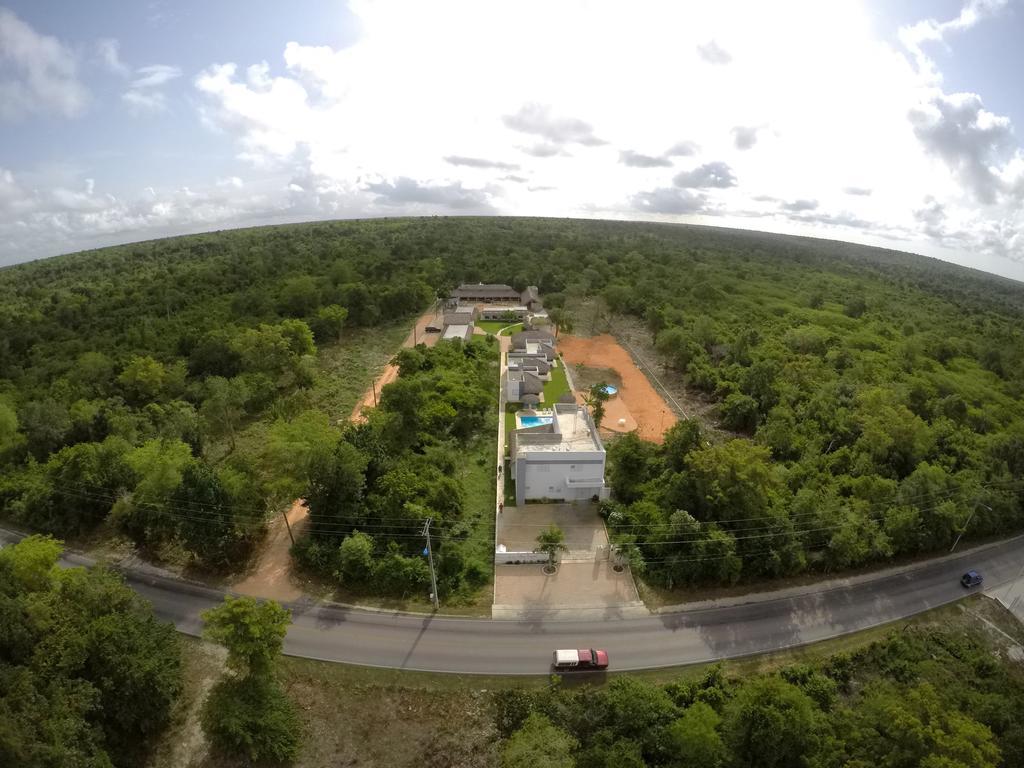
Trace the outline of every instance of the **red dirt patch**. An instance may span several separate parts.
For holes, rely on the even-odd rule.
[[[233,591],[243,594],[282,601],[295,601],[303,595],[302,590],[294,584],[291,577],[292,561],[290,554],[291,541],[287,527],[279,516],[270,523],[267,538],[254,568],[244,580],[232,586]],[[299,537],[308,523],[308,512],[301,499],[295,501],[286,514],[294,537]]]
[[[621,379],[620,391],[606,403],[606,413],[601,429],[613,432],[627,432],[636,429],[641,438],[661,444],[664,432],[678,421],[675,413],[650,383],[625,349],[610,335],[604,334],[599,336],[584,338],[568,335],[561,335],[558,340],[558,349],[564,360],[571,365],[581,364],[588,367],[614,369]],[[619,419],[625,419],[625,424],[619,425]]]

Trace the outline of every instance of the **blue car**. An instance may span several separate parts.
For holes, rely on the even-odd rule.
[[[983,577],[979,572],[972,570],[964,574],[961,579],[961,584],[966,588],[973,587],[979,585],[983,582]]]

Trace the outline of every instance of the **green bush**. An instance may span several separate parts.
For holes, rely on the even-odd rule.
[[[301,733],[301,722],[293,705],[274,680],[257,677],[223,679],[215,685],[203,707],[201,717],[203,728],[215,749],[231,755],[244,757],[252,761],[285,763],[294,760],[298,752]]]

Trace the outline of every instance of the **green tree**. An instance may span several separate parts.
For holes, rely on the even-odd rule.
[[[227,663],[232,670],[246,677],[269,677],[282,650],[284,638],[291,620],[291,613],[273,601],[258,602],[250,597],[234,598],[228,595],[221,605],[203,612],[202,617],[205,623],[203,633],[206,638],[224,645],[228,652]]]
[[[555,326],[555,335],[557,339],[560,332],[572,333],[574,329],[574,325],[572,317],[567,311],[562,308],[552,308],[548,310],[548,314],[551,321]]]
[[[677,720],[669,727],[667,735],[667,751],[672,757],[672,764],[685,768],[692,766],[701,766],[701,768],[718,768],[723,765],[728,754],[718,730],[721,720],[720,716],[706,703],[698,701],[688,707],[681,718]]]
[[[364,583],[372,576],[374,565],[374,543],[372,538],[366,534],[355,531],[342,541],[339,554],[340,574],[344,584],[359,584]]]
[[[608,478],[618,500],[629,504],[642,496],[642,487],[653,475],[657,467],[657,446],[640,438],[635,432],[630,432],[618,439],[608,447]]]
[[[764,517],[776,502],[783,490],[772,469],[767,449],[744,439],[736,439],[694,451],[689,456],[688,469],[693,511],[716,520],[744,519]]]
[[[607,390],[607,384],[601,382],[591,386],[583,398],[584,404],[590,408],[596,426],[600,427],[602,421],[605,414],[605,403],[609,400],[610,396]]]
[[[705,442],[698,422],[693,419],[682,419],[667,430],[664,435],[664,441],[662,445],[662,452],[666,466],[674,472],[681,472],[686,468],[687,458],[692,451],[701,447]]]
[[[25,442],[25,437],[19,432],[19,423],[16,410],[0,399],[0,463],[7,457],[15,454]]]
[[[265,445],[265,456],[268,463],[277,469],[272,489],[276,498],[289,501],[302,494],[308,486],[313,468],[323,463],[334,450],[339,438],[339,431],[332,425],[325,414],[312,410],[303,412],[290,420],[277,419],[270,428]]]
[[[819,717],[813,702],[797,688],[773,675],[748,682],[727,707],[724,725],[726,740],[737,764],[752,768],[781,768],[811,764],[818,745]]]
[[[731,393],[724,401],[719,408],[722,426],[729,430],[752,433],[756,428],[759,418],[758,405],[756,399],[741,393]]]
[[[559,553],[569,551],[565,541],[564,532],[553,523],[536,537],[537,546],[533,551],[547,554],[549,559],[548,563],[549,567],[554,567]]]
[[[320,302],[320,293],[315,279],[311,276],[304,275],[286,279],[281,289],[279,307],[283,314],[298,318],[310,315],[315,311]]]
[[[200,408],[199,412],[208,433],[217,438],[228,436],[232,450],[236,449],[235,432],[245,416],[245,406],[249,396],[249,392],[243,380],[237,377],[230,380],[217,376],[210,376],[205,383],[207,394]]]
[[[127,399],[137,404],[144,404],[158,399],[163,392],[167,373],[163,364],[147,355],[141,356],[136,355],[131,358],[117,378],[118,383],[124,392]]]
[[[66,437],[72,426],[69,412],[65,405],[51,398],[46,398],[39,401],[31,401],[22,406],[18,415],[21,429],[25,436],[27,448],[36,459],[41,461],[64,444]]]
[[[0,549],[0,560],[8,570],[16,589],[23,592],[36,592],[47,591],[51,586],[55,567],[63,548],[62,543],[49,536],[33,535],[22,540],[15,545]]]
[[[178,518],[177,530],[183,547],[202,565],[213,568],[224,569],[242,566],[259,529],[262,508],[255,500],[237,492],[238,486],[252,487],[257,484],[252,477],[234,477],[238,472],[229,468],[222,469],[219,473],[204,462],[194,461],[186,465],[179,485],[170,500],[174,507],[190,511]]]
[[[658,752],[664,737],[664,730],[677,714],[677,708],[663,688],[638,678],[622,676],[614,678],[607,686],[604,699],[609,727],[620,736],[634,739],[642,745],[646,754],[652,755]]]
[[[342,339],[345,322],[348,317],[348,310],[340,305],[332,304],[318,310],[316,317],[312,323],[312,329],[316,340],[320,342],[327,341],[339,343]]]
[[[77,359],[72,374],[74,379],[95,394],[102,394],[106,392],[113,377],[114,365],[109,356],[101,352],[91,351],[82,353]]]
[[[501,756],[501,768],[573,768],[576,764],[572,754],[578,745],[578,741],[566,732],[555,726],[542,714],[532,713],[527,718],[520,729],[513,734],[504,745]]]
[[[301,740],[301,721],[295,708],[276,682],[260,677],[229,678],[215,685],[203,707],[201,719],[204,730],[217,749],[228,754],[241,756],[256,764],[291,762],[297,756]]]
[[[139,765],[147,748],[168,723],[173,705],[182,688],[182,666],[180,642],[173,625],[156,620],[150,605],[125,585],[122,577],[100,568],[88,569],[75,568],[57,571],[54,589],[46,599],[47,612],[35,656],[39,667],[68,677],[88,680],[98,693],[97,719],[105,735],[105,744],[120,765]]]
[[[227,665],[233,673],[216,684],[204,705],[201,715],[204,730],[218,750],[254,761],[284,762],[295,758],[300,742],[299,719],[294,706],[281,690],[275,676],[275,669],[291,617],[291,613],[272,600],[260,603],[250,597],[236,598],[227,596],[220,606],[203,612],[204,637],[224,645],[228,652]]]

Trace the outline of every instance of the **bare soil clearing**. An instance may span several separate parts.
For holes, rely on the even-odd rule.
[[[277,517],[270,524],[266,541],[253,569],[244,579],[231,587],[233,591],[243,594],[280,601],[293,601],[301,598],[304,592],[295,584],[292,574],[292,560],[290,554],[291,540],[283,518]],[[301,500],[296,500],[286,514],[294,536],[298,539],[308,522],[308,511]]]
[[[621,383],[618,394],[606,402],[606,414],[601,428],[610,432],[627,432],[636,429],[641,438],[661,444],[664,432],[676,423],[678,419],[674,411],[654,388],[626,350],[609,333],[589,338],[561,334],[558,341],[558,347],[563,359],[571,366],[579,364],[589,368],[603,368],[613,370],[618,376]],[[625,419],[625,424],[619,425],[619,419]]]

